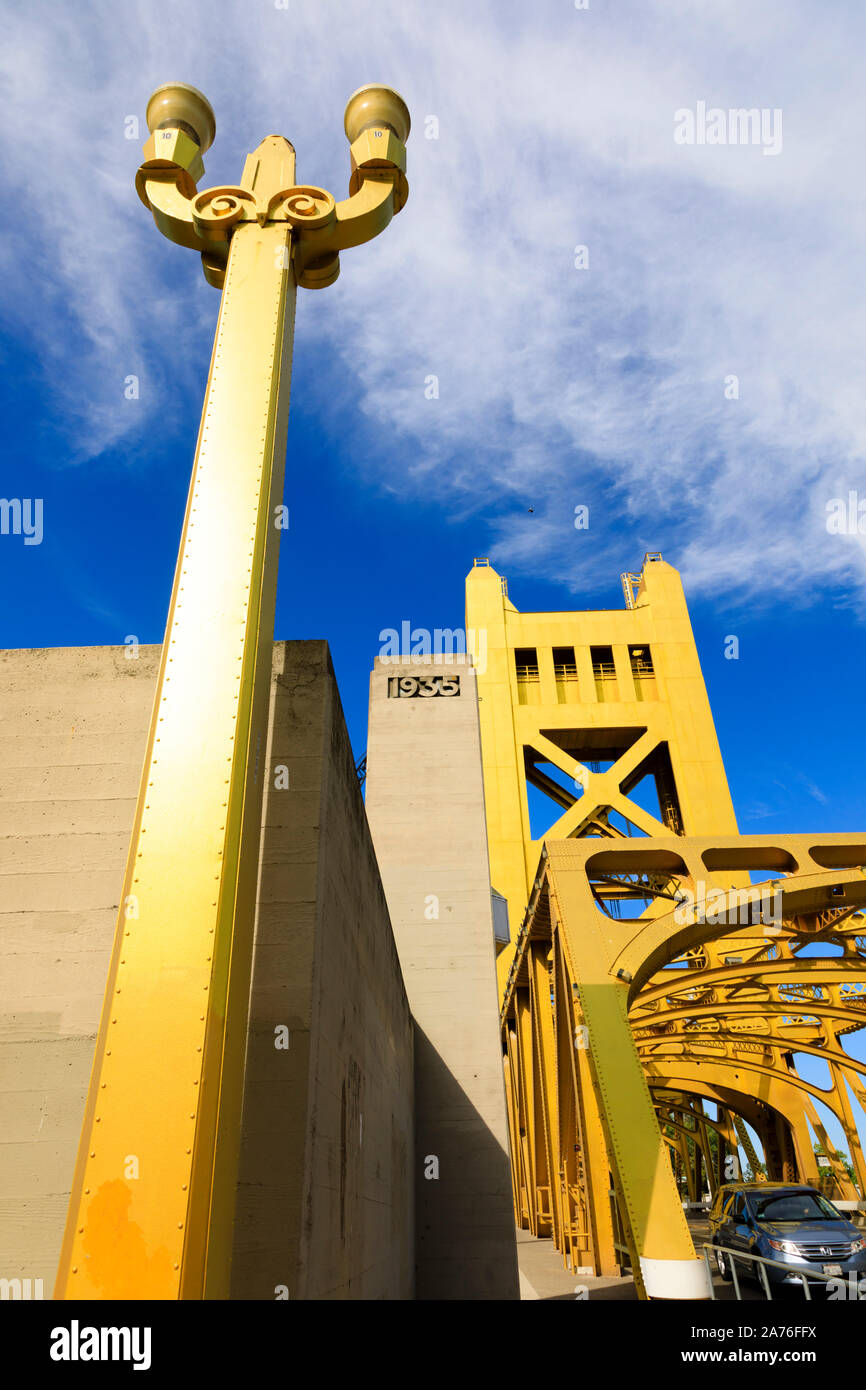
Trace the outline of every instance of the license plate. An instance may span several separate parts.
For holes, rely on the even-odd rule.
[[[823,1267],[823,1274],[834,1276],[840,1276],[842,1273],[842,1268],[840,1264],[825,1264]]]

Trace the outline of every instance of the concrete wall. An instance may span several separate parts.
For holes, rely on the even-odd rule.
[[[127,659],[123,648],[9,650],[0,654],[0,1276],[42,1279],[45,1298],[52,1293],[117,911],[159,659],[158,648],[141,648],[138,660]]]
[[[264,810],[263,855],[239,1188],[233,1297],[270,1297],[283,1284],[291,1297],[411,1297],[411,1181],[412,1036],[409,1015],[326,645],[315,642],[275,645],[272,719],[273,761],[289,768],[289,788],[278,792],[272,775]],[[0,1278],[42,1279],[46,1298],[53,1286],[158,665],[159,648],[143,647],[132,661],[121,647],[0,652]],[[276,1049],[274,1027],[287,1026],[289,1048]]]
[[[286,1284],[291,1298],[377,1299],[413,1296],[412,1085],[412,1026],[392,933],[327,647],[322,641],[277,644],[272,701],[270,763],[252,993],[232,1297],[273,1298],[275,1286]],[[275,1029],[289,1028],[289,1049],[275,1049]],[[289,789],[277,790],[275,768],[286,768]]]
[[[366,798],[368,815],[416,1029],[416,1297],[428,1299],[517,1299],[519,1294],[495,966],[495,951],[475,672],[461,662],[437,664],[421,659],[394,667],[377,661],[371,679]],[[459,694],[404,697],[389,696],[389,681],[395,677],[459,677]]]

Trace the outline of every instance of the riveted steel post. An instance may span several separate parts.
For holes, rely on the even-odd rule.
[[[55,1291],[57,1298],[114,1299],[228,1297],[267,735],[267,726],[296,287],[332,284],[339,270],[339,250],[375,235],[406,200],[403,146],[410,122],[402,100],[385,88],[362,89],[348,104],[347,127],[353,150],[352,197],[338,205],[324,189],[294,185],[295,151],[281,136],[268,136],[246,161],[241,185],[197,193],[195,183],[216,127],[210,107],[196,90],[175,83],[154,93],[147,110],[151,132],[136,187],[168,238],[200,251],[206,280],[223,291],[115,937]]]

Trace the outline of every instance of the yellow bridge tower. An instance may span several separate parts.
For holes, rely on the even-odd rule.
[[[498,959],[514,1197],[518,1222],[536,1234],[552,1236],[572,1271],[610,1275],[630,1262],[643,1297],[708,1297],[708,1270],[696,1255],[681,1196],[695,1203],[725,1180],[738,1177],[740,1144],[754,1169],[759,1163],[744,1121],[758,1133],[770,1179],[819,1182],[836,1201],[854,1207],[866,1194],[866,1169],[851,1103],[866,1101],[866,1067],[847,1053],[839,1039],[863,1026],[866,1001],[866,836],[739,836],[680,578],[659,554],[649,554],[639,575],[624,574],[622,610],[523,614],[508,598],[506,581],[484,560],[476,561],[466,586],[466,629],[479,634],[478,695],[492,885],[508,899],[512,941]],[[856,1184],[836,1155],[814,1101],[828,1105],[847,1138]],[[529,787],[547,795],[552,815],[542,834],[532,833]],[[823,1089],[796,1068],[804,1053],[826,1061],[832,1086]]]

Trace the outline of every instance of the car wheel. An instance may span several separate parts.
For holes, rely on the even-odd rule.
[[[727,1282],[731,1282],[732,1278],[729,1261],[723,1251],[717,1248],[715,1252],[718,1271],[722,1279]]]

